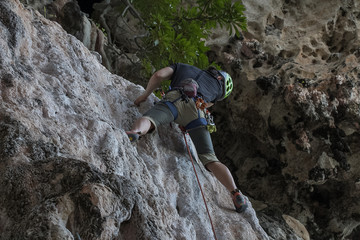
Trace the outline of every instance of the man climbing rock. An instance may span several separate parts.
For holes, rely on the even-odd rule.
[[[133,124],[132,129],[126,132],[132,142],[138,140],[140,136],[155,130],[160,125],[169,123],[173,121],[181,126],[190,136],[195,146],[200,160],[207,170],[213,173],[216,178],[226,187],[231,194],[237,212],[243,212],[248,207],[246,200],[237,188],[233,178],[228,168],[218,160],[215,154],[210,134],[207,127],[206,108],[212,106],[216,101],[220,101],[228,97],[232,90],[233,86],[232,80],[229,74],[223,71],[219,71],[214,68],[210,68],[206,70],[202,70],[190,65],[181,63],[177,63],[156,72],[150,79],[144,93],[135,100],[135,104],[138,106],[143,102],[147,100],[148,96],[156,89],[160,87],[162,81],[171,79],[171,90],[167,92],[162,100],[154,106]]]

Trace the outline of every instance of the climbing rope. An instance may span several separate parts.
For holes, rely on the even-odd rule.
[[[199,180],[195,166],[191,153],[189,146],[187,142],[186,136],[186,132],[184,131],[183,130],[184,139],[186,144],[187,150],[189,154],[193,167],[197,180],[199,186],[203,199],[207,212],[211,225],[214,236],[214,239],[217,240],[217,239],[214,226],[211,218],[210,214],[205,197],[201,186],[200,180]]]

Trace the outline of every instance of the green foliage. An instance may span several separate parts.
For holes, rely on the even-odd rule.
[[[96,27],[102,31],[105,37],[107,37],[107,34],[105,28],[101,27],[101,25],[100,24],[95,22]]]
[[[160,88],[155,90],[154,92],[155,96],[159,98],[160,99],[162,99],[163,94],[170,89],[171,80],[166,80],[168,81],[162,81],[161,86]]]
[[[48,13],[46,6],[44,6],[43,9],[43,16],[48,19],[56,18],[56,15],[54,14]]]
[[[143,45],[144,49],[142,59],[143,65],[145,69],[146,75],[152,74],[152,69],[158,69],[175,62],[181,62],[194,65],[200,68],[205,68],[209,66],[208,59],[206,53],[209,49],[205,45],[205,39],[207,39],[211,30],[219,26],[227,29],[230,35],[235,34],[239,34],[240,29],[246,30],[246,19],[243,13],[245,9],[241,1],[223,0],[158,0],[154,1],[144,0],[135,0],[134,5],[139,12],[143,21],[144,26],[148,32],[147,37],[143,39]]]

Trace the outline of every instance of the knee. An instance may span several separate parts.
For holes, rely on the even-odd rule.
[[[136,132],[140,132],[143,135],[149,132],[149,131],[152,132],[155,127],[153,123],[148,119],[143,117],[137,119],[132,128],[132,131]]]
[[[147,118],[142,117],[141,120],[148,126],[149,130],[147,131],[151,131],[155,129],[155,127],[154,123]]]
[[[210,162],[205,165],[205,168],[211,172],[212,172],[217,169],[217,168],[221,165],[223,164],[217,161],[213,161],[215,162]]]

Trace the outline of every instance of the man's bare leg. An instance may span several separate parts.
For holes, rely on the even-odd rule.
[[[206,164],[206,168],[212,172],[215,176],[228,190],[230,192],[234,191],[237,187],[236,186],[233,178],[229,170],[225,165],[220,162],[213,162]]]
[[[129,131],[133,132],[140,133],[140,135],[145,135],[150,129],[154,128],[154,127],[150,120],[146,118],[142,117],[138,119],[134,122],[134,123],[131,130]]]
[[[243,212],[247,209],[248,205],[246,199],[242,196],[240,192],[237,188],[235,184],[234,180],[229,170],[225,165],[220,162],[213,162],[206,164],[206,168],[212,172],[215,176],[228,190],[232,194],[232,198],[236,211],[240,213]]]
[[[148,131],[154,128],[154,126],[149,119],[142,117],[135,121],[130,131],[126,131],[126,133],[128,136],[131,142],[137,141],[141,135],[145,135]]]

